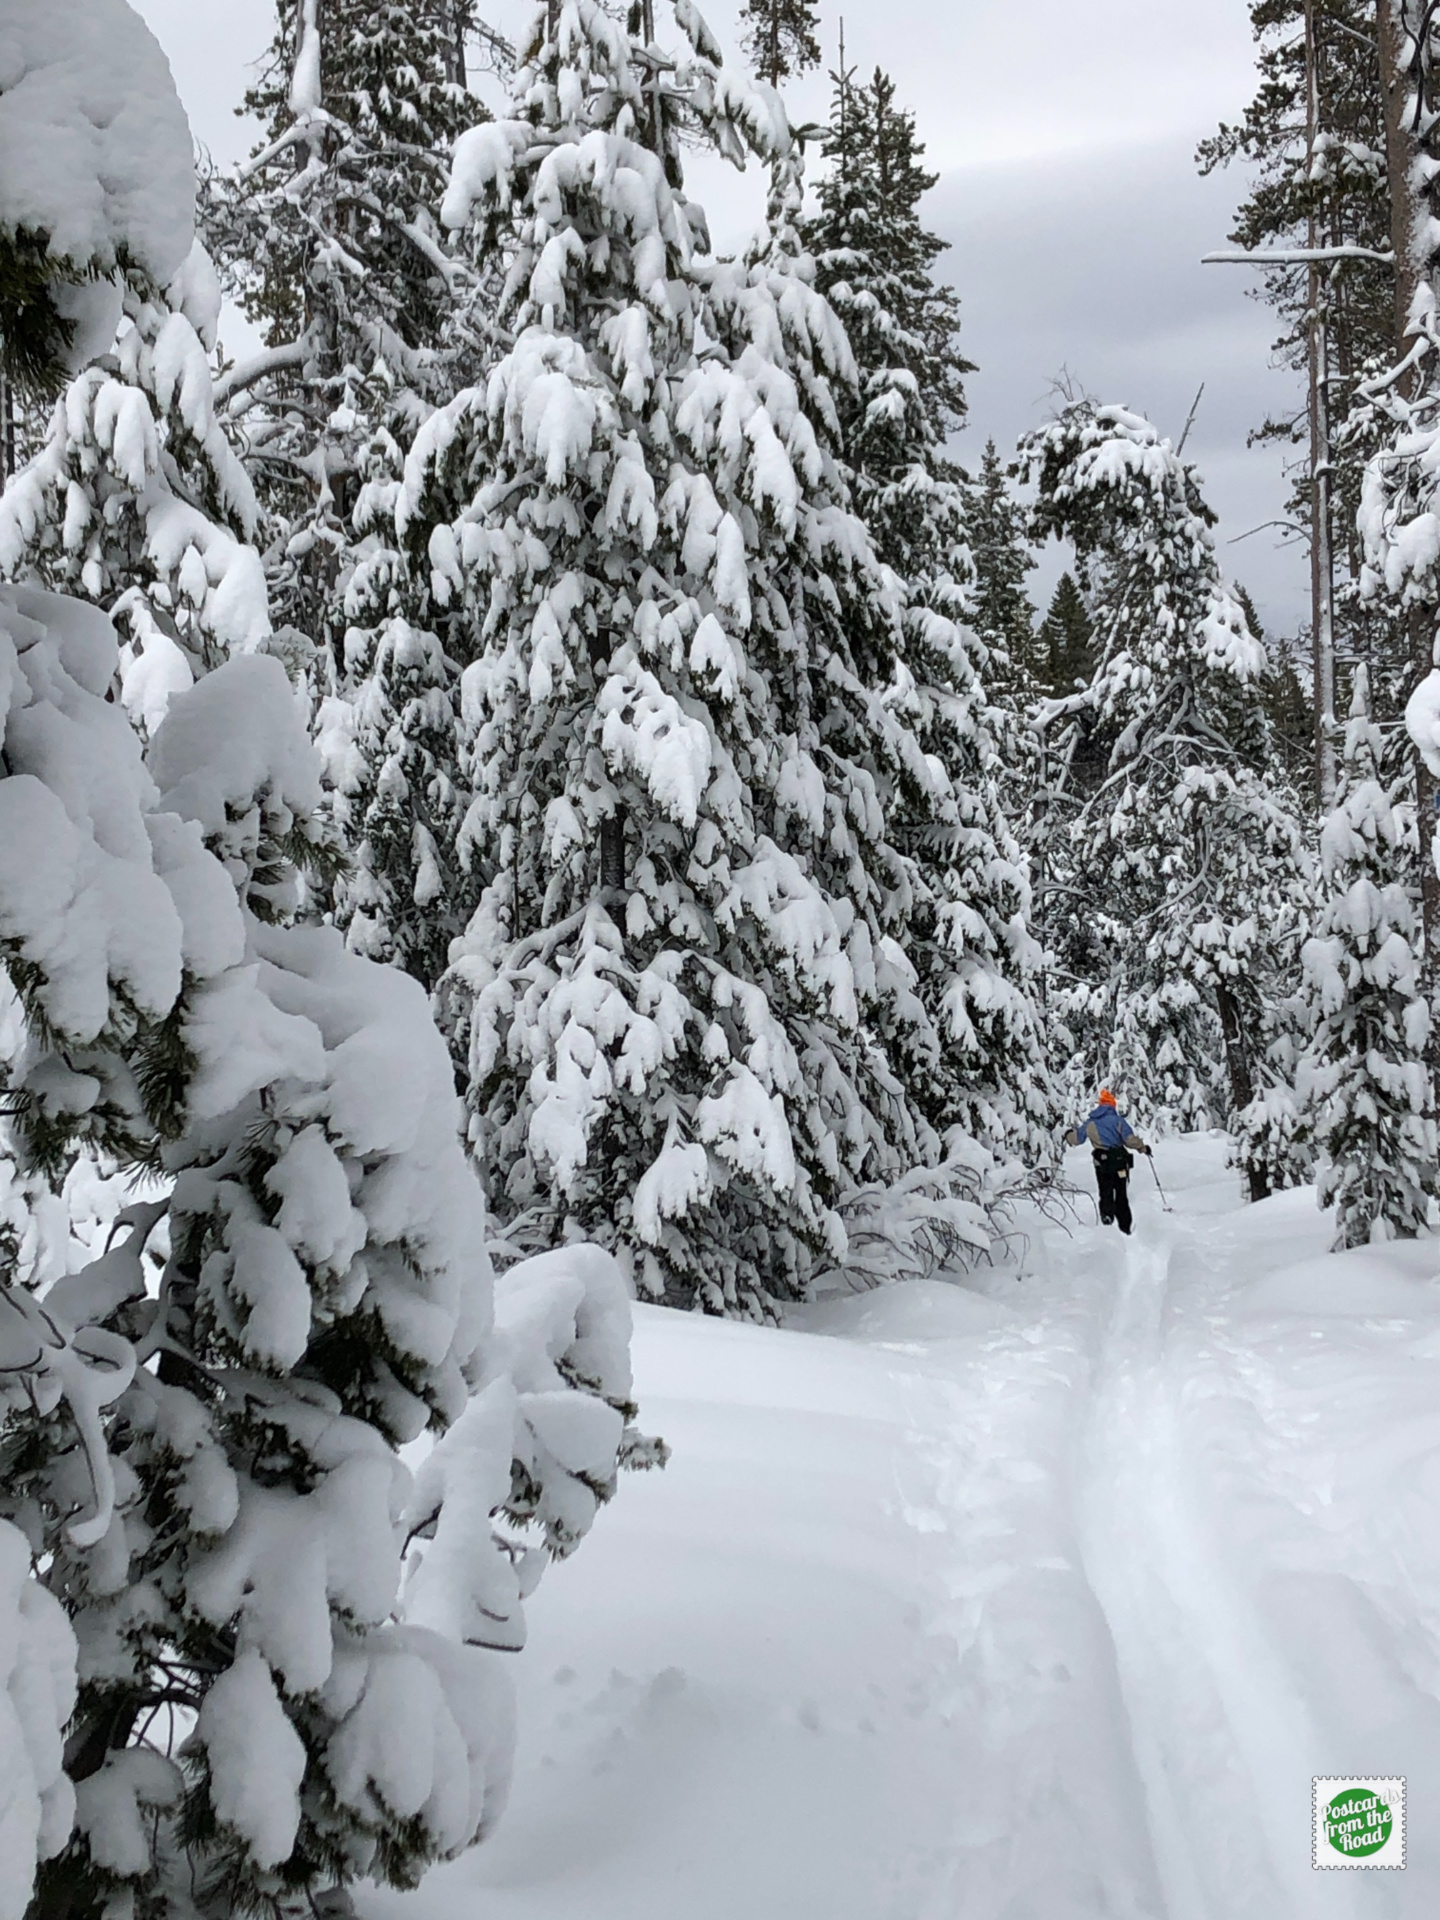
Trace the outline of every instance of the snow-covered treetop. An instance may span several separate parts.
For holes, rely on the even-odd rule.
[[[1098,406],[1087,400],[1073,404],[1026,443],[1025,451],[1037,489],[1036,532],[1071,538],[1083,563],[1102,569],[1109,612],[1102,660],[1086,699],[1105,717],[1132,713],[1137,694],[1145,706],[1162,700],[1178,669],[1233,688],[1257,681],[1267,672],[1265,650],[1250,632],[1242,608],[1223,583],[1211,533],[1214,517],[1201,498],[1193,471],[1148,421],[1120,406]]]
[[[470,129],[458,139],[441,220],[453,231],[466,226],[478,206],[499,213],[511,206],[517,169],[530,170],[536,138],[572,151],[560,177],[536,183],[535,208],[542,221],[550,209],[558,217],[564,192],[573,193],[587,167],[598,195],[611,187],[636,222],[655,229],[656,243],[677,244],[667,195],[658,193],[650,172],[661,169],[661,155],[653,151],[661,96],[667,132],[682,118],[687,104],[704,123],[706,140],[742,168],[750,152],[770,160],[789,153],[794,140],[782,102],[773,89],[721,64],[719,44],[690,0],[679,0],[673,12],[685,44],[673,57],[655,56],[653,81],[642,86],[635,71],[631,36],[594,0],[564,0],[553,19],[547,4],[536,5],[511,99],[511,117]],[[623,153],[583,136],[603,128],[627,143]],[[665,144],[666,174],[678,180],[678,147],[673,135]]]
[[[181,270],[192,247],[195,180],[191,135],[165,56],[149,30],[125,0],[8,0],[0,16],[0,232],[46,235],[49,254],[75,268],[108,270],[121,260],[131,262],[164,286]]]
[[[1401,842],[1400,828],[1391,807],[1391,796],[1381,782],[1382,737],[1371,713],[1369,670],[1364,662],[1354,668],[1352,700],[1344,738],[1342,783],[1336,806],[1322,828],[1320,847],[1325,878],[1343,892],[1358,871],[1373,863],[1376,846],[1392,855]],[[1332,905],[1331,919],[1338,917]]]

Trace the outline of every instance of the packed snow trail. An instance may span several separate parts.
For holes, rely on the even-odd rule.
[[[1305,1834],[1309,1777],[1303,1757],[1317,1746],[1303,1701],[1288,1687],[1262,1629],[1222,1577],[1217,1550],[1197,1521],[1175,1381],[1168,1375],[1164,1334],[1177,1251],[1161,1228],[1152,1246],[1128,1245],[1093,1379],[1078,1522],[1084,1565],[1115,1642],[1166,1912],[1178,1920],[1221,1914],[1240,1920],[1284,1913],[1288,1907],[1276,1866],[1289,1852],[1311,1873],[1302,1848],[1286,1841]]]
[[[521,1760],[510,1810],[493,1840],[408,1895],[370,1892],[360,1902],[369,1920],[749,1920],[1408,1920],[1440,1911],[1440,1253],[1434,1241],[1333,1257],[1309,1192],[1242,1208],[1218,1137],[1161,1145],[1172,1216],[1141,1186],[1135,1236],[1037,1225],[1019,1263],[955,1286],[930,1281],[807,1311],[784,1333],[642,1309],[636,1369],[648,1416],[676,1448],[667,1473],[627,1483],[579,1562],[556,1569],[533,1603],[532,1643],[520,1658]],[[1313,1774],[1406,1774],[1409,1860],[1404,1872],[1314,1872],[1309,1861]]]

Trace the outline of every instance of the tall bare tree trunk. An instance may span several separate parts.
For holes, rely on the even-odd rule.
[[[1316,775],[1321,806],[1327,812],[1333,807],[1336,790],[1334,580],[1332,509],[1332,463],[1329,379],[1329,271],[1313,260],[1308,269],[1308,374],[1309,388],[1312,630]],[[1307,176],[1312,172],[1320,129],[1319,49],[1316,32],[1316,0],[1305,0]],[[1313,202],[1307,221],[1307,248],[1314,251],[1325,243]]]
[[[1377,0],[1376,13],[1385,125],[1392,242],[1395,259],[1395,330],[1397,363],[1404,360],[1416,340],[1410,321],[1423,280],[1434,273],[1433,248],[1428,238],[1431,209],[1424,181],[1434,163],[1433,139],[1422,138],[1417,130],[1430,117],[1423,70],[1410,29],[1426,11],[1413,0]],[[1422,989],[1433,1006],[1437,942],[1440,937],[1440,879],[1437,875],[1432,840],[1436,824],[1437,781],[1418,751],[1414,752],[1423,934]],[[1434,606],[1413,606],[1407,613],[1408,643],[1417,683],[1433,666],[1438,611]],[[1399,382],[1400,393],[1413,398],[1419,375],[1413,370]]]

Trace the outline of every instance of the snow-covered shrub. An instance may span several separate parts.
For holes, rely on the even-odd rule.
[[[849,1191],[841,1205],[847,1240],[844,1263],[816,1277],[818,1290],[860,1290],[969,1266],[990,1252],[995,1242],[995,1215],[1001,1196],[996,1190],[995,1169],[989,1156],[973,1145],[957,1141],[950,1156],[938,1167],[917,1166],[892,1182],[868,1184]]]

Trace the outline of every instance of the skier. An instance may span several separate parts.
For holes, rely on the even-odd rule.
[[[1118,1224],[1122,1233],[1129,1235],[1132,1229],[1128,1176],[1133,1165],[1132,1152],[1149,1154],[1151,1150],[1133,1130],[1118,1109],[1114,1096],[1109,1089],[1101,1089],[1096,1106],[1085,1121],[1072,1129],[1067,1128],[1064,1138],[1067,1145],[1091,1144],[1099,1192],[1100,1219],[1104,1225]]]

